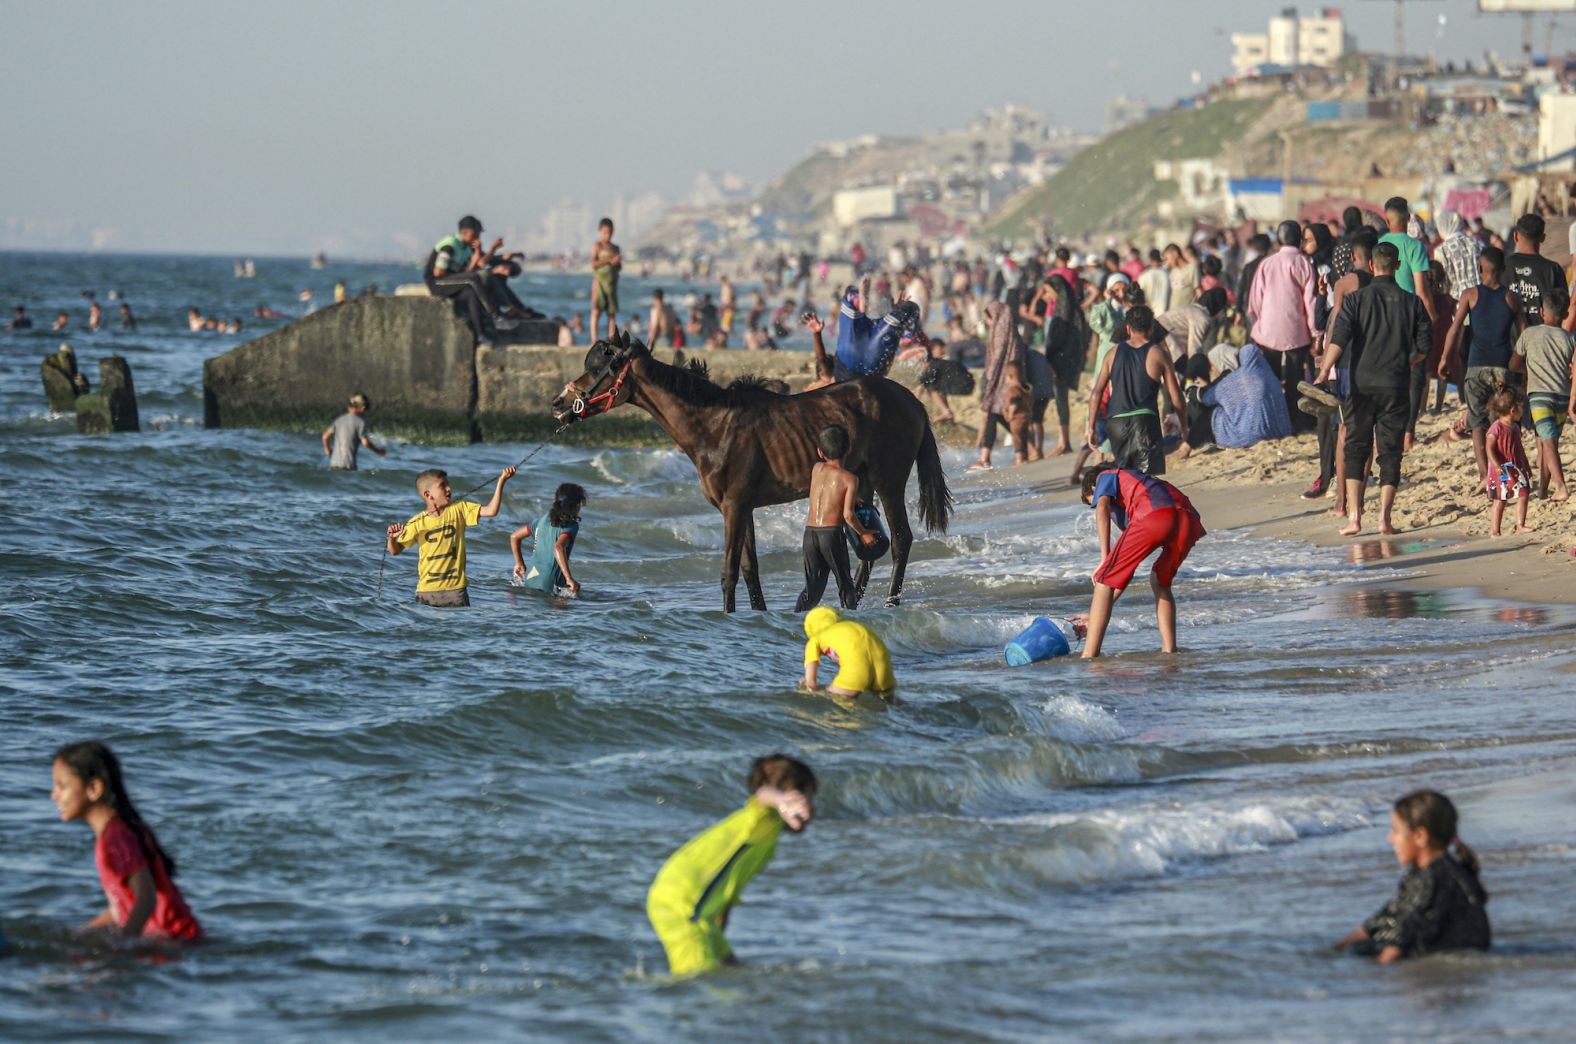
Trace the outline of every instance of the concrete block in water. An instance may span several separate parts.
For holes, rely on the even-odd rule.
[[[79,395],[74,402],[79,434],[95,434],[113,432],[135,432],[140,430],[139,417],[131,371],[128,362],[117,354],[100,361],[100,393]]]
[[[375,405],[369,421],[375,431],[425,442],[470,442],[477,438],[472,419],[475,403],[474,340],[466,324],[454,315],[450,301],[428,297],[361,297],[319,311],[207,361],[204,368],[205,422],[208,427],[247,427],[319,432],[345,409],[347,398],[357,390],[366,393]]]
[[[74,411],[76,398],[90,390],[86,377],[79,372],[74,352],[70,345],[63,343],[55,355],[44,357],[41,367],[43,384],[49,408],[54,413],[68,413]]]

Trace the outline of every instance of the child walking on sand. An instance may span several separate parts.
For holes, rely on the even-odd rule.
[[[365,447],[383,457],[387,451],[370,440],[364,415],[370,410],[370,400],[363,394],[358,392],[350,397],[346,412],[336,419],[322,434],[322,443],[325,455],[330,458],[330,468],[356,471],[359,448]]]
[[[843,467],[842,459],[848,451],[848,432],[842,425],[828,425],[817,434],[818,463],[813,466],[808,497],[810,508],[802,543],[805,585],[796,603],[795,612],[802,612],[820,602],[829,576],[835,574],[840,603],[844,609],[857,608],[859,595],[851,575],[843,528],[847,524],[865,546],[875,545],[877,537],[860,523],[856,509],[857,477]]]
[[[104,743],[89,741],[67,745],[55,753],[52,768],[52,798],[63,821],[85,820],[95,834],[94,858],[108,907],[84,926],[84,930],[113,929],[130,938],[196,940],[203,934],[174,881],[177,867],[138,812],[126,791],[118,759]]]
[[[1171,588],[1176,573],[1197,540],[1207,535],[1200,518],[1186,496],[1169,483],[1138,470],[1101,466],[1087,470],[1082,479],[1082,500],[1095,509],[1102,561],[1093,575],[1094,593],[1088,617],[1088,631],[1082,658],[1098,658],[1115,603],[1142,562],[1157,548],[1162,551],[1153,564],[1151,582],[1156,601],[1156,615],[1164,653],[1176,652],[1176,610]],[[1110,534],[1112,520],[1124,531],[1113,545]]]
[[[1461,949],[1489,949],[1492,935],[1486,912],[1487,894],[1480,883],[1478,857],[1457,836],[1458,812],[1447,797],[1429,789],[1408,794],[1395,803],[1390,819],[1389,841],[1399,863],[1407,869],[1394,898],[1335,945],[1339,949],[1347,949],[1364,956],[1375,956],[1381,964],[1438,951]]]
[[[664,947],[672,976],[688,976],[736,962],[724,934],[731,908],[739,903],[742,891],[772,858],[783,827],[797,834],[812,820],[817,780],[807,765],[786,755],[776,754],[755,760],[747,782],[751,797],[743,808],[690,840],[667,860],[652,883],[647,900],[648,917]]]
[[[569,561],[580,524],[580,511],[588,499],[585,490],[578,484],[564,483],[557,488],[551,509],[534,525],[524,524],[511,534],[510,543],[515,564],[513,573],[525,586],[551,594],[566,592],[572,597],[578,596],[581,586],[571,572]],[[531,563],[528,567],[522,556],[521,542],[535,533]]]
[[[1557,287],[1543,292],[1541,303],[1542,325],[1526,328],[1514,346],[1515,354],[1523,360],[1527,374],[1527,406],[1537,439],[1540,496],[1548,496],[1552,483],[1554,503],[1570,499],[1559,450],[1559,442],[1566,417],[1576,413],[1576,336],[1559,326],[1568,304],[1565,289]]]
[[[420,540],[416,601],[432,607],[469,607],[466,565],[465,530],[482,519],[496,516],[500,508],[504,484],[516,473],[516,468],[508,467],[501,472],[490,501],[484,506],[471,501],[452,502],[452,489],[445,471],[432,468],[417,475],[416,487],[427,509],[405,523],[388,526],[386,548],[389,555],[395,555]]]
[[[1502,388],[1489,399],[1489,412],[1497,418],[1489,428],[1485,438],[1488,461],[1487,493],[1492,502],[1491,536],[1500,536],[1505,502],[1513,498],[1518,502],[1514,533],[1526,533],[1534,530],[1526,524],[1529,494],[1528,474],[1530,470],[1523,445],[1521,424],[1522,407],[1519,395],[1512,389]]]

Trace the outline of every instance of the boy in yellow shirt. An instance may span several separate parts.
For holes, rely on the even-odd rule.
[[[724,934],[730,909],[739,902],[742,890],[773,857],[782,828],[798,833],[811,821],[817,784],[814,774],[804,763],[780,753],[755,760],[747,783],[752,796],[743,808],[690,840],[667,860],[652,883],[647,900],[648,917],[665,948],[672,976],[686,976],[736,962]]]
[[[387,532],[387,553],[395,555],[420,540],[416,601],[432,607],[464,607],[469,605],[466,573],[465,530],[482,519],[496,516],[500,508],[504,484],[516,473],[515,467],[508,467],[499,475],[491,500],[485,506],[469,501],[451,502],[452,492],[446,471],[431,468],[416,477],[416,487],[427,508],[404,524],[389,525]]]
[[[820,661],[824,654],[838,662],[838,672],[826,689],[830,694],[854,696],[866,691],[889,697],[895,690],[895,678],[889,653],[881,639],[868,627],[855,621],[843,619],[837,610],[828,606],[817,606],[805,614],[803,625],[808,639],[804,656],[804,689],[817,692]]]

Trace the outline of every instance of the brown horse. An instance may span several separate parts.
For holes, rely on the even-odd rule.
[[[721,582],[725,611],[733,612],[741,560],[752,609],[766,609],[758,573],[753,516],[754,508],[805,499],[817,454],[814,439],[823,427],[837,423],[848,430],[850,448],[843,462],[880,500],[890,527],[893,572],[887,605],[898,603],[913,536],[904,497],[909,475],[917,463],[920,488],[920,515],[928,532],[944,532],[953,506],[925,409],[907,389],[884,378],[866,377],[803,394],[785,395],[763,388],[759,379],[743,378],[724,388],[710,381],[702,362],[683,368],[658,361],[644,344],[625,333],[593,345],[586,357],[586,372],[567,386],[551,405],[555,417],[566,424],[604,413],[627,402],[649,413],[695,464],[704,496],[725,518],[725,551]],[[869,563],[861,563],[856,582],[861,593],[869,576]]]

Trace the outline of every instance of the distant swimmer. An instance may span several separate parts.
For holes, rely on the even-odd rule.
[[[95,301],[90,304],[88,322],[87,327],[89,331],[97,331],[103,326],[103,318],[102,309],[98,302]]]
[[[118,307],[120,326],[122,330],[133,331],[137,330],[137,324],[128,303],[122,301]]]
[[[357,470],[359,448],[366,447],[381,456],[386,456],[386,450],[370,441],[365,415],[371,408],[370,400],[363,394],[358,392],[350,397],[346,412],[338,417],[322,434],[323,453],[330,458],[330,468],[344,470]]]
[[[107,908],[88,922],[83,929],[114,931],[131,938],[189,941],[201,938],[203,932],[174,881],[177,871],[175,860],[166,852],[129,797],[117,757],[102,743],[90,741],[63,746],[53,757],[51,797],[63,821],[85,820],[95,834],[94,856],[101,884],[108,901]]]
[[[1151,584],[1155,595],[1157,620],[1164,654],[1176,652],[1176,610],[1171,588],[1176,573],[1196,542],[1206,534],[1200,518],[1186,496],[1169,483],[1140,471],[1103,465],[1086,470],[1082,479],[1082,500],[1096,510],[1102,562],[1093,574],[1094,592],[1087,625],[1087,636],[1082,658],[1098,658],[1115,602],[1147,557],[1157,549],[1161,550],[1152,567]],[[1112,521],[1123,531],[1114,544],[1111,538]]]
[[[522,525],[511,534],[510,545],[514,560],[514,574],[525,586],[551,594],[566,592],[570,597],[578,596],[582,587],[572,574],[570,559],[580,527],[580,513],[587,499],[585,490],[579,484],[565,483],[558,486],[551,509],[534,524]],[[521,542],[535,535],[531,560],[528,565],[522,556]]]
[[[52,325],[52,330],[57,332],[67,330],[69,323],[69,319],[68,314],[64,311],[59,311]]]
[[[1491,926],[1485,909],[1489,897],[1480,882],[1478,856],[1458,838],[1458,814],[1452,802],[1441,793],[1423,789],[1398,799],[1391,813],[1388,840],[1400,865],[1407,868],[1394,898],[1335,945],[1383,963],[1443,951],[1469,949],[1486,950],[1491,946]]]
[[[420,540],[416,601],[431,607],[469,607],[466,567],[466,530],[483,519],[496,516],[501,506],[503,487],[516,471],[514,467],[504,468],[497,480],[492,497],[486,506],[469,501],[452,502],[452,490],[446,471],[430,469],[416,476],[416,487],[427,509],[405,523],[388,526],[385,548],[389,555],[396,555]]]
[[[649,317],[647,342],[650,347],[657,348],[660,337],[667,336],[670,346],[677,349],[685,347],[686,343],[683,328],[673,307],[666,302],[664,292],[661,288],[652,290],[652,304]]]
[[[672,976],[689,976],[737,962],[724,934],[731,909],[740,902],[743,890],[773,858],[782,829],[801,833],[813,818],[817,781],[809,766],[789,756],[776,754],[754,761],[747,784],[751,796],[744,807],[690,840],[666,861],[651,884],[647,899],[647,915],[665,950]]]
[[[720,316],[719,323],[721,330],[725,333],[731,333],[733,323],[736,310],[736,291],[728,276],[724,273],[720,278],[719,296]]]
[[[835,576],[840,603],[845,610],[857,608],[859,595],[852,578],[843,528],[845,524],[852,528],[860,541],[867,546],[876,544],[877,535],[865,529],[856,513],[857,477],[842,466],[842,460],[849,448],[848,431],[840,425],[827,425],[816,436],[818,462],[812,468],[808,498],[810,507],[802,542],[805,583],[796,603],[795,612],[803,612],[821,601],[829,576]]]
[[[618,309],[618,285],[622,262],[621,250],[612,240],[614,225],[612,219],[603,217],[598,226],[599,237],[591,251],[591,266],[593,278],[590,335],[593,344],[599,337],[599,319],[604,314],[608,317],[607,338],[613,337]]]
[[[896,686],[890,655],[882,640],[866,625],[842,617],[838,610],[825,606],[817,606],[806,613],[803,624],[808,641],[805,646],[803,687],[809,692],[818,691],[818,674],[821,657],[828,656],[838,664],[838,672],[824,690],[834,695],[856,696],[866,691],[885,697],[895,692]]]
[[[7,329],[14,330],[33,329],[33,322],[31,318],[27,316],[25,306],[21,305],[17,305],[14,310],[14,318],[7,325]]]
[[[254,309],[253,316],[257,319],[274,320],[291,318],[288,315],[265,305],[260,305]]]
[[[195,307],[191,307],[188,311],[187,321],[190,332],[201,332],[207,329],[207,321],[201,314],[199,309]]]

